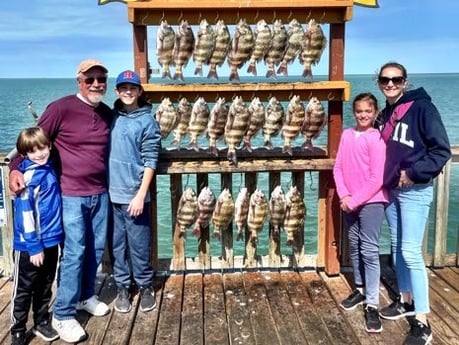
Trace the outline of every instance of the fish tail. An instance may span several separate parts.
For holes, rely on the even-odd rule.
[[[236,152],[228,150],[227,157],[230,162],[231,162],[235,165],[237,165],[237,159]]]
[[[212,65],[208,73],[207,78],[211,79],[212,78],[216,79],[217,80],[219,79],[218,76],[216,69]]]
[[[192,149],[196,151],[197,153],[199,150],[199,148],[196,142],[197,141],[191,141],[187,147],[188,149]]]
[[[248,65],[247,73],[251,73],[255,76],[257,76],[257,70],[256,63],[250,63],[249,67]]]
[[[313,78],[311,66],[305,65],[305,68],[304,68],[302,76],[305,78],[309,78],[312,82]]]
[[[229,81],[233,81],[237,83],[241,82],[240,81],[240,78],[237,70],[233,70],[233,72],[232,70],[229,76]]]
[[[202,76],[203,75],[202,71],[202,67],[200,66],[196,67],[196,68],[194,72],[194,75],[197,75]]]
[[[183,73],[180,71],[176,71],[173,77],[174,80],[179,80],[184,81]]]
[[[279,74],[281,74],[285,76],[288,76],[288,69],[286,64],[281,64],[278,69],[277,72]]]
[[[272,143],[270,139],[266,139],[264,142],[264,146],[269,149],[271,150],[273,147]]]
[[[170,72],[170,70],[163,70],[162,74],[162,78],[165,79],[172,79]]]
[[[208,153],[213,155],[217,157],[218,157],[218,151],[216,147],[214,146],[209,146],[208,151]]]
[[[288,153],[291,157],[293,154],[292,149],[290,145],[288,144],[286,144],[283,146],[282,153]]]
[[[312,150],[313,148],[312,141],[310,139],[306,139],[302,146],[305,150]]]
[[[245,140],[243,144],[242,150],[245,150],[249,152],[252,152],[252,149],[250,140]]]
[[[269,69],[267,72],[266,77],[268,78],[272,78],[277,79],[277,78],[276,74],[274,70]]]

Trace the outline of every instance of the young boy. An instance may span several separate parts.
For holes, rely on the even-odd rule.
[[[155,172],[158,158],[158,152],[161,145],[161,134],[158,124],[152,115],[152,106],[141,98],[143,90],[141,84],[140,77],[135,72],[128,70],[119,74],[116,81],[116,92],[119,98],[115,101],[113,125],[111,131],[111,140],[109,158],[109,195],[112,203],[113,217],[113,233],[111,237],[113,260],[114,276],[118,291],[114,307],[116,311],[125,313],[131,311],[130,290],[132,276],[140,291],[140,309],[145,312],[154,309],[156,305],[155,294],[152,287],[153,275],[153,269],[150,263],[150,201],[149,186]]]
[[[59,245],[63,239],[63,234],[61,214],[62,209],[59,182],[49,162],[51,142],[46,132],[39,127],[31,127],[21,131],[18,137],[16,146],[19,153],[26,158],[19,166],[19,170],[24,174],[25,190],[14,199],[14,278],[14,283],[11,310],[12,323],[11,327],[12,345],[21,345],[26,343],[26,326],[29,310],[32,305],[34,325],[32,332],[46,341],[52,341],[58,338],[57,332],[52,328],[50,320],[49,307],[58,259]]]

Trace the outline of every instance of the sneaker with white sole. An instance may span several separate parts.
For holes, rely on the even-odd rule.
[[[153,289],[149,287],[141,287],[140,290],[140,310],[144,312],[146,312],[152,310],[156,307],[156,302],[155,293]]]
[[[35,325],[32,329],[33,334],[40,337],[41,338],[45,341],[51,341],[55,340],[59,338],[59,336],[56,330],[52,327],[51,323],[47,320],[45,320],[39,324]]]
[[[88,299],[77,303],[76,308],[78,310],[84,310],[90,314],[94,316],[104,316],[108,314],[110,310],[108,306],[104,302],[100,301],[96,295],[94,295]]]
[[[56,331],[61,339],[66,342],[71,343],[76,343],[84,340],[88,337],[85,331],[80,324],[75,318],[64,320],[58,320],[53,317],[52,320],[52,326]]]

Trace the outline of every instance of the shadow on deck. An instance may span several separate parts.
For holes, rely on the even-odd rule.
[[[405,319],[394,321],[382,320],[384,329],[381,334],[369,334],[365,331],[362,307],[347,312],[340,309],[338,303],[351,292],[350,274],[345,273],[335,277],[329,277],[323,273],[314,271],[266,270],[260,271],[215,272],[159,275],[154,279],[158,306],[154,311],[143,313],[138,307],[138,296],[134,296],[133,307],[130,313],[124,314],[113,312],[104,317],[91,317],[83,311],[77,317],[85,326],[90,337],[83,344],[102,344],[207,345],[230,345],[322,344],[326,345],[339,344],[402,344],[409,327]],[[429,318],[434,335],[432,344],[459,345],[459,268],[454,268],[428,269],[430,284],[431,312]],[[10,344],[9,330],[10,304],[12,282],[4,279],[0,281],[0,344]],[[117,291],[111,275],[101,276],[98,284],[99,298],[113,306]],[[387,267],[383,272],[380,294],[380,306],[389,305],[393,289],[393,271]],[[32,338],[29,344],[43,344],[42,339]],[[51,345],[66,344],[58,339]]]

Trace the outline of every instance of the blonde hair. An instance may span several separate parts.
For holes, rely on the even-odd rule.
[[[17,139],[16,146],[17,150],[21,155],[25,156],[28,152],[33,152],[35,148],[41,149],[47,147],[51,147],[51,141],[48,134],[40,127],[30,127],[22,130],[19,135]]]

